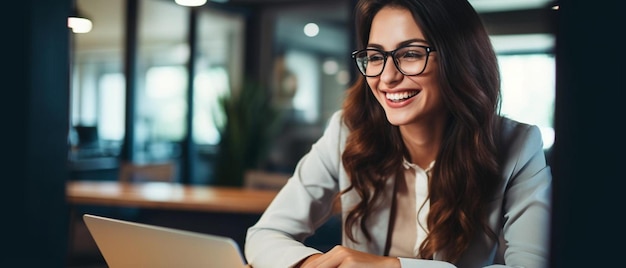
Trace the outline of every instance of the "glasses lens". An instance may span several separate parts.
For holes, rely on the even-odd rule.
[[[422,73],[425,68],[428,55],[427,49],[423,47],[413,46],[409,46],[400,49],[395,52],[394,59],[398,66],[405,75],[416,75]]]
[[[385,56],[381,52],[377,50],[368,49],[359,52],[355,55],[355,59],[358,67],[362,74],[366,76],[375,76],[379,75],[384,67],[385,63]]]
[[[410,46],[403,47],[391,52],[386,52],[376,49],[367,49],[359,51],[354,54],[354,58],[359,69],[362,74],[369,77],[374,77],[379,75],[382,73],[385,66],[388,53],[391,53],[395,64],[404,75],[419,75],[424,71],[427,63],[429,52],[428,48],[420,46]]]

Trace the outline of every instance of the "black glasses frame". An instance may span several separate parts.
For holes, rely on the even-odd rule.
[[[419,45],[406,45],[391,51],[385,51],[380,49],[372,48],[368,48],[360,50],[354,51],[351,54],[351,56],[354,60],[358,70],[363,76],[368,77],[376,77],[381,75],[384,70],[386,66],[387,59],[390,55],[392,57],[395,67],[399,71],[404,75],[409,76],[416,76],[422,74],[425,70],[428,62],[429,56],[431,52],[437,51],[435,48],[427,46]],[[407,47],[418,47],[426,49],[426,58],[424,64],[424,66],[422,70],[416,74],[407,74],[401,69],[399,65],[398,60],[395,56],[396,52]],[[383,65],[380,72],[375,75],[366,75],[364,70],[359,66],[359,62],[356,55],[366,51],[375,51],[381,53],[383,56]]]

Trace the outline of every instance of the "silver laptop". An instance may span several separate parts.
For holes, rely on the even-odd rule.
[[[87,214],[83,214],[83,218],[89,231],[97,245],[109,268],[144,267],[156,268],[161,267],[166,268],[176,267],[185,268],[189,267],[220,268],[241,268],[246,267],[246,263],[236,242],[231,238],[174,229],[125,221]]]

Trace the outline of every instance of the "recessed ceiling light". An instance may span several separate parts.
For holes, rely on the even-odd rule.
[[[307,23],[304,27],[304,32],[306,36],[312,37],[317,36],[319,33],[319,27],[317,24],[313,23]]]
[[[475,8],[477,12],[491,12],[502,11],[515,10],[526,9],[541,8],[547,6],[548,3],[553,2],[553,0],[469,0],[470,4]]]
[[[204,5],[207,1],[208,0],[175,0],[176,3],[182,6],[200,6]]]

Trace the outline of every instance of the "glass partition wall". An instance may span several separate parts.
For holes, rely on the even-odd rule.
[[[93,24],[91,31],[84,33],[70,33],[70,128],[68,142],[70,146],[69,155],[69,163],[71,179],[102,179],[107,176],[115,176],[118,163],[117,159],[119,155],[125,131],[125,108],[124,43],[124,15],[126,11],[125,0],[76,0],[75,5],[79,12],[91,20]]]
[[[134,161],[142,162],[161,161],[172,159],[178,159],[181,155],[180,145],[185,138],[187,109],[186,99],[188,88],[187,77],[188,71],[186,67],[190,55],[187,40],[189,29],[189,9],[167,1],[144,0],[139,2],[139,7],[137,58],[135,100],[135,154]]]
[[[334,112],[341,107],[345,92],[352,77],[353,64],[349,55],[352,45],[352,25],[350,21],[351,1],[325,2],[321,4],[304,1],[309,3],[286,5],[275,5],[263,12],[269,28],[267,36],[271,39],[267,64],[270,68],[263,68],[261,76],[266,77],[272,96],[272,103],[279,112],[282,119],[277,132],[268,142],[272,145],[265,160],[257,167],[271,172],[291,174],[298,161],[310,148],[313,143],[321,136],[327,121]]]
[[[71,100],[70,162],[88,161],[107,164],[88,167],[92,174],[100,172],[102,179],[116,179],[116,162],[127,161],[143,164],[168,161],[176,163],[180,172],[181,161],[201,161],[207,158],[200,155],[213,152],[221,138],[214,119],[220,117],[221,110],[217,105],[218,98],[230,92],[232,87],[240,84],[242,79],[244,20],[242,15],[204,8],[196,8],[195,20],[191,20],[192,8],[177,5],[174,1],[152,0],[136,0],[136,35],[128,35],[129,25],[126,20],[128,2],[124,0],[76,0],[76,7],[93,21],[92,32],[72,35]],[[185,175],[184,181],[179,175],[177,180],[188,183],[208,183],[210,175],[210,164],[201,163]],[[132,147],[131,159],[126,159],[122,147],[127,133],[131,133]],[[195,40],[194,66],[192,88],[189,81],[191,49],[190,40]],[[132,115],[127,116],[127,88],[133,91]],[[127,68],[134,68],[133,86],[127,86]],[[199,145],[191,154],[184,155],[185,143]],[[136,47],[129,52],[126,38],[135,38]],[[134,57],[135,66],[125,66],[127,52],[129,57]],[[127,118],[133,119],[131,132],[125,129]],[[186,142],[188,131],[193,131],[192,142]],[[187,124],[189,113],[193,113],[191,125]],[[195,38],[190,39],[192,22]],[[189,105],[189,93],[193,98],[193,105]],[[97,141],[87,143],[88,138]]]

